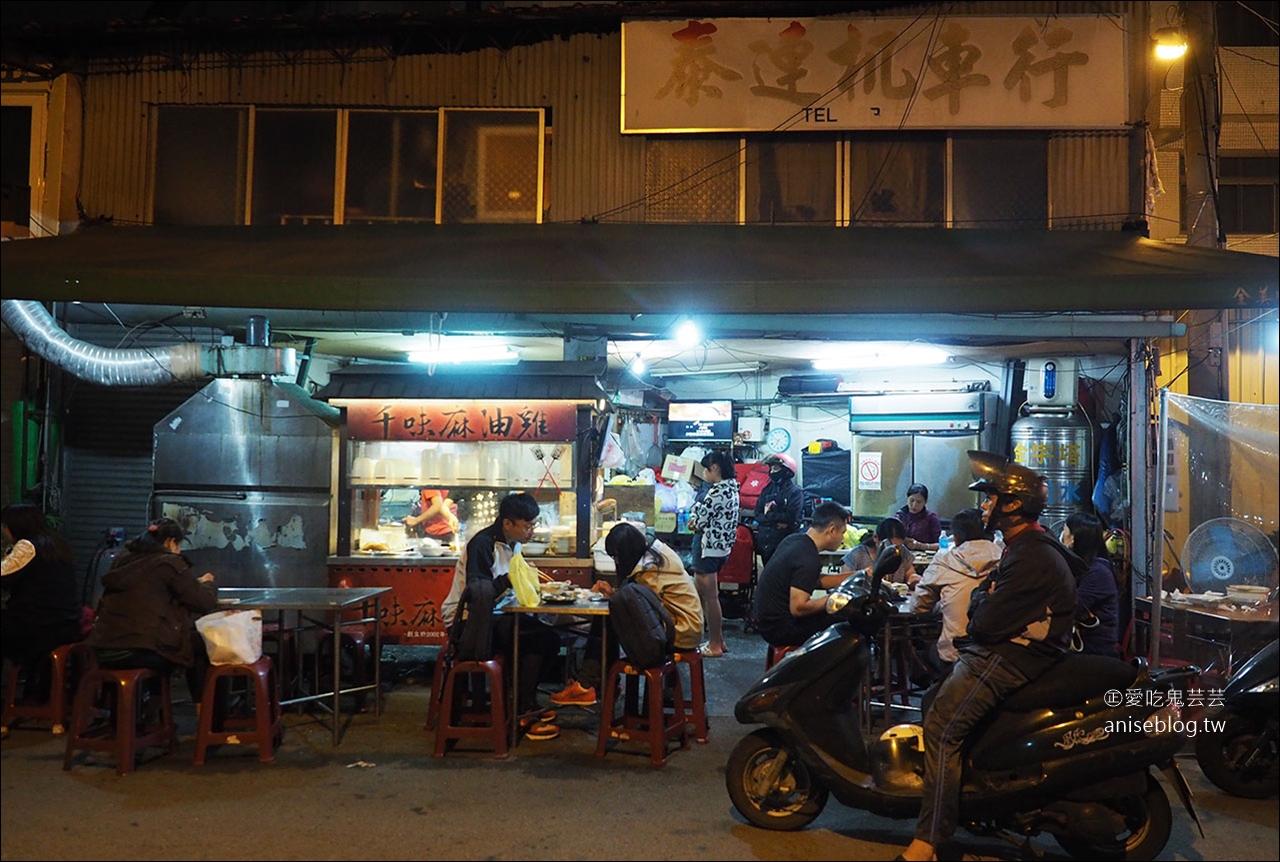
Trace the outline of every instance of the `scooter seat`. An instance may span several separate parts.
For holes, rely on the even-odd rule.
[[[1015,693],[999,705],[1002,711],[1024,712],[1042,709],[1057,709],[1083,703],[1112,689],[1126,690],[1139,675],[1136,668],[1120,660],[1103,656],[1070,654],[1043,675]]]

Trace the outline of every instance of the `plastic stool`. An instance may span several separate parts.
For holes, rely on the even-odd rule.
[[[778,646],[770,645],[767,653],[765,669],[768,670],[784,657],[788,653],[799,648],[797,645],[783,646]]]
[[[260,762],[267,763],[274,761],[276,747],[283,740],[284,726],[277,691],[274,665],[269,657],[263,656],[253,663],[214,665],[206,675],[199,719],[193,765],[204,765],[208,747],[214,745],[250,743],[258,745]],[[247,717],[231,715],[232,679],[242,677],[249,679],[249,694],[252,698],[253,714]]]
[[[689,651],[677,651],[672,658],[677,664],[684,663],[688,665],[690,678],[690,689],[689,696],[686,700],[694,727],[696,741],[704,744],[709,741],[709,725],[706,708],[705,679],[701,653],[696,648]]]
[[[435,719],[436,733],[434,756],[440,758],[447,753],[451,742],[461,739],[488,739],[493,743],[495,759],[505,759],[509,754],[505,678],[501,656],[485,661],[453,661],[442,674],[443,681],[438,712]],[[432,723],[429,710],[428,722]],[[437,693],[433,690],[433,701]]]
[[[373,646],[373,624],[344,624],[340,630],[340,644],[343,651],[348,652],[352,658],[350,682],[354,686],[363,686],[371,683],[374,678],[373,662],[380,659],[372,654]],[[327,688],[328,675],[332,673],[332,631],[325,631],[318,634],[316,645],[316,670],[319,683]],[[357,710],[365,711],[366,692],[353,694]]]
[[[440,649],[434,665],[431,686],[431,699],[429,703],[427,717],[424,726],[424,731],[434,731],[437,725],[442,703],[444,691],[444,685],[447,673],[454,663],[454,655],[452,645],[447,644]]]
[[[291,628],[283,627],[278,621],[263,622],[263,637],[264,652],[272,655],[280,681],[281,698],[288,699],[298,696],[301,692],[300,682],[301,672],[296,634]]]
[[[679,670],[674,658],[670,658],[661,665],[643,670],[633,667],[624,658],[613,662],[605,681],[596,756],[604,757],[610,739],[643,742],[649,745],[651,763],[655,766],[663,766],[671,756],[667,749],[670,741],[678,741],[681,749],[689,749],[689,735]],[[620,679],[626,677],[623,713],[619,719],[614,716]],[[664,704],[664,694],[669,680],[674,703],[673,709],[669,713]],[[645,681],[643,707],[640,698],[640,679]]]
[[[51,684],[49,699],[36,703],[18,697],[19,679],[23,669],[12,663],[5,687],[3,713],[0,723],[6,729],[23,719],[50,721],[54,735],[63,734],[73,706],[76,687],[82,675],[96,665],[96,657],[92,650],[81,641],[56,647],[49,655]]]
[[[123,776],[134,771],[136,758],[147,747],[166,747],[171,754],[178,748],[173,718],[169,674],[146,668],[122,669],[94,668],[85,673],[77,689],[63,767],[70,771],[76,750],[106,751],[115,755],[117,774]],[[159,723],[138,726],[147,719],[141,709],[144,691],[155,684],[159,687],[160,709]],[[111,713],[110,719],[105,723],[94,721],[94,713],[100,694]]]

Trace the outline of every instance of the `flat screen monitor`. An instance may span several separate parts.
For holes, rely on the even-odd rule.
[[[671,402],[668,406],[668,439],[672,441],[711,442],[732,442],[733,436],[732,400],[717,400],[713,401],[697,401]]]

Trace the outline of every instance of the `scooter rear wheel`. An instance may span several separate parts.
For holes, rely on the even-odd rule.
[[[757,730],[743,738],[731,753],[726,770],[726,786],[733,805],[746,820],[758,827],[778,831],[794,831],[805,827],[821,813],[828,799],[828,790],[812,774],[793,749],[787,746],[776,733],[768,730]]]
[[[1103,844],[1081,840],[1073,840],[1063,836],[1056,836],[1057,843],[1074,859],[1089,860],[1153,860],[1164,848],[1171,833],[1172,813],[1165,791],[1154,777],[1148,774],[1146,794],[1108,801],[1109,806],[1124,817],[1126,833],[1116,836],[1115,843]]]

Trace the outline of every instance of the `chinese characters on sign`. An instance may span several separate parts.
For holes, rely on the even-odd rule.
[[[575,439],[577,403],[566,401],[507,400],[501,401],[468,401],[395,399],[381,400],[368,399],[346,402],[348,438],[359,440],[460,442],[487,441],[571,441]]]
[[[1115,128],[1125,124],[1126,84],[1124,32],[1115,20],[1100,15],[1033,18],[985,18],[733,19],[627,22],[623,30],[623,132],[756,131],[832,129],[963,128]]]

